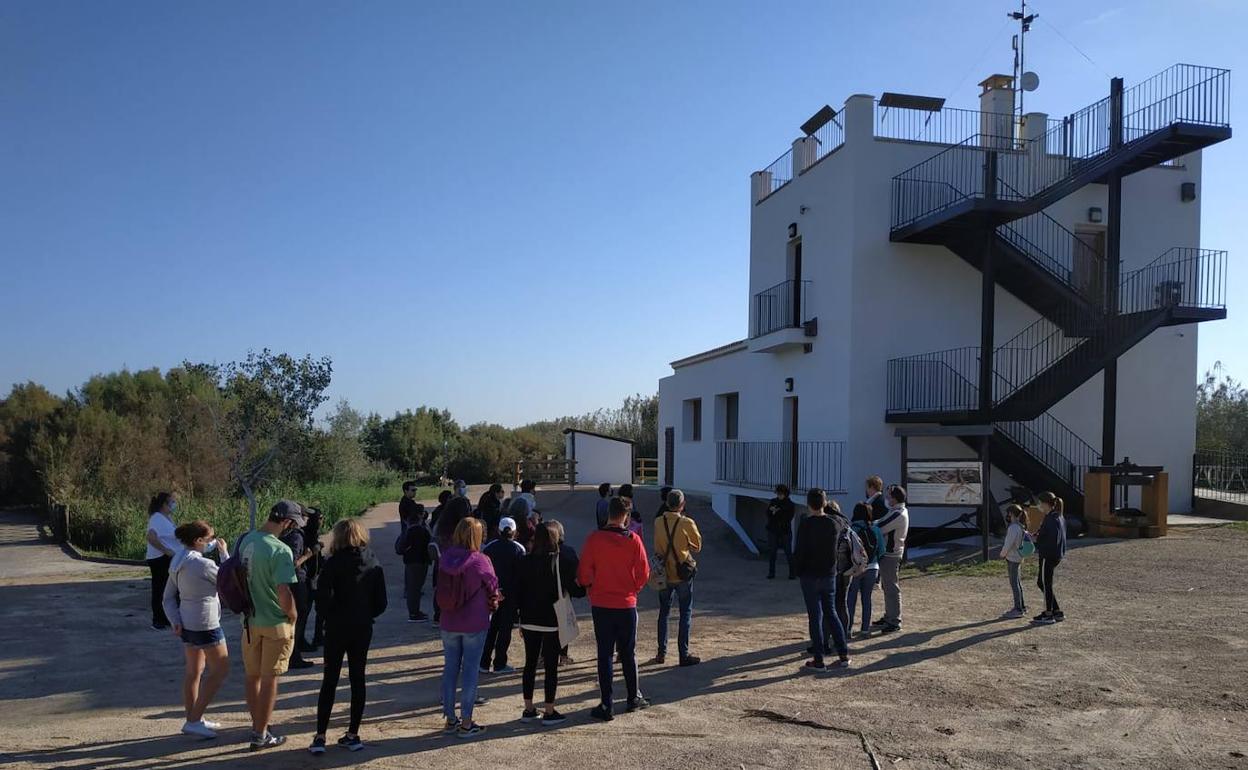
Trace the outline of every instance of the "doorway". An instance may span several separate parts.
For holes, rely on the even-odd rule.
[[[1084,228],[1076,228],[1073,248],[1071,281],[1075,288],[1086,297],[1093,300],[1098,307],[1103,307],[1105,286],[1105,259],[1106,233],[1103,228]]]
[[[789,241],[786,265],[786,276],[788,283],[787,291],[789,295],[786,303],[791,310],[786,322],[795,328],[801,326],[802,318],[802,244],[801,238]]]
[[[798,400],[797,396],[784,397],[781,456],[783,472],[782,476],[790,488],[794,490],[800,488],[798,476],[799,458],[799,439]]]
[[[666,486],[674,486],[674,427],[666,427],[664,431],[664,482]]]

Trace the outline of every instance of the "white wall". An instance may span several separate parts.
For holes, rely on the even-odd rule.
[[[567,456],[576,460],[576,475],[579,484],[599,484],[605,482],[610,483],[614,486],[623,483],[631,483],[633,479],[633,445],[627,442],[604,438],[576,431],[565,434],[565,447]]]

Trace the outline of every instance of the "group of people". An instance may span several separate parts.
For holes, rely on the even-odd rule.
[[[651,664],[666,663],[669,619],[674,600],[678,608],[678,666],[687,667],[701,662],[690,650],[694,588],[702,537],[680,489],[663,488],[649,546],[631,485],[601,486],[595,524],[580,553],[566,543],[563,525],[543,519],[530,481],[509,501],[496,483],[472,506],[464,486],[443,493],[431,514],[416,499],[416,484],[408,482],[400,503],[401,530],[393,546],[404,562],[404,590],[409,622],[429,622],[422,609],[425,581],[433,575],[432,614],[443,644],[441,703],[446,734],[469,739],[487,729],[473,718],[480,674],[511,674],[510,642],[517,627],[524,647],[521,720],[555,726],[566,719],[556,708],[560,666],[569,663],[568,646],[580,633],[571,598],[588,596],[596,642],[599,700],[589,714],[602,722],[615,718],[614,665],[621,666],[628,712],[649,707],[638,686],[637,597],[648,585],[658,593],[657,649]],[[296,661],[311,605],[318,611],[314,641],[324,644],[323,674],[311,753],[322,754],[343,662],[347,662],[351,693],[349,723],[338,745],[354,751],[363,747],[359,733],[365,702],[365,671],[374,621],[387,607],[386,581],[365,529],[355,518],[334,525],[327,554],[322,558],[315,510],[285,499],[276,503],[260,527],[241,536],[233,550],[201,519],[173,527],[174,495],[163,493],[153,500],[147,540],[153,576],[153,627],[171,627],[185,647],[184,733],[211,739],[219,726],[203,717],[228,673],[229,661],[221,625],[221,581],[245,584],[247,599],[242,640],[246,700],[252,719],[252,750],[282,745],[286,739],[269,730],[280,677]],[[902,605],[898,574],[909,526],[905,489],[872,476],[866,480],[866,495],[847,519],[822,489],[810,489],[800,511],[783,484],[768,505],[769,579],[774,579],[778,552],[785,551],[790,578],[799,581],[808,616],[810,644],[805,670],[830,671],[851,667],[848,640],[901,629]],[[1007,508],[1010,525],[1000,554],[1008,563],[1014,605],[1003,617],[1022,617],[1025,611],[1019,565],[1033,550],[1038,553],[1046,610],[1032,621],[1044,625],[1064,619],[1053,591],[1054,572],[1066,550],[1061,498],[1045,492],[1038,505],[1045,518],[1033,539],[1022,507]],[[872,595],[878,582],[884,593],[884,614],[872,623]],[[539,663],[543,674],[542,702],[534,700]],[[850,633],[860,605],[861,630]],[[156,599],[158,574],[166,579]]]

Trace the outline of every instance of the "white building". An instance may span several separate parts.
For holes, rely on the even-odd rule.
[[[962,425],[991,425],[992,495],[1002,501],[1014,484],[1036,491],[1052,489],[1081,511],[1084,468],[1110,458],[1167,467],[1171,511],[1190,510],[1198,321],[1224,318],[1225,253],[1200,250],[1201,148],[1230,137],[1227,70],[1179,65],[1135,87],[1111,82],[1110,97],[1058,120],[1036,112],[1014,120],[1012,78],[997,75],[983,82],[980,111],[943,108],[943,101],[896,94],[851,96],[839,111],[821,110],[780,160],[751,176],[751,240],[748,336],[672,362],[673,374],[659,381],[660,478],[681,488],[709,493],[718,514],[757,538],[764,504],[776,482],[829,489],[845,504],[861,498],[864,477],[877,472],[889,483],[901,480],[899,432],[940,432],[941,436],[908,439],[910,457],[975,458],[980,438],[956,436]],[[914,509],[916,526],[933,526],[958,514],[954,509]]]

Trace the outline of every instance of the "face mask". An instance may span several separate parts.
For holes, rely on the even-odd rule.
[[[210,554],[216,550],[217,544],[215,540],[209,540],[202,549],[202,553],[206,555]]]
[[[170,500],[168,506],[169,504],[169,509],[172,513],[175,509],[176,511],[177,504],[176,500]]]

